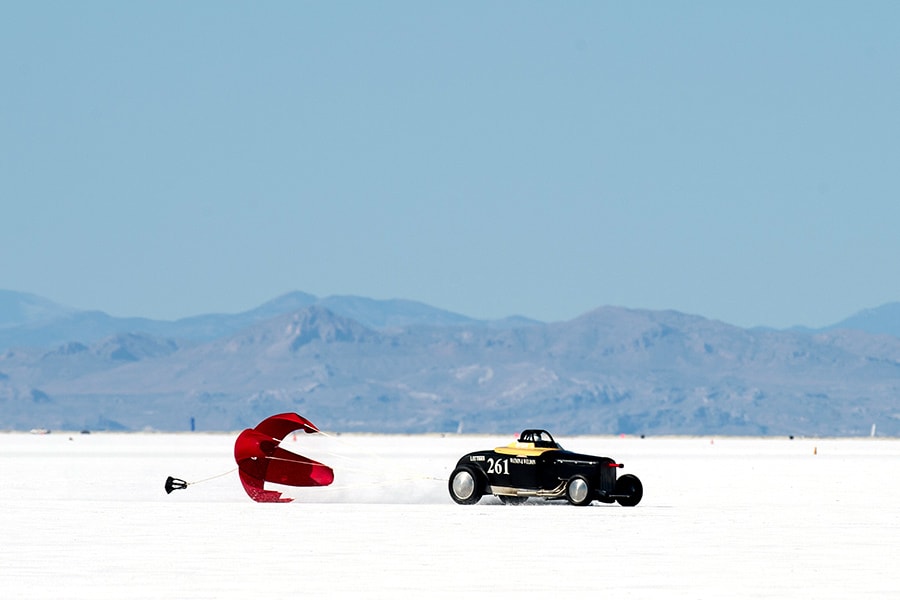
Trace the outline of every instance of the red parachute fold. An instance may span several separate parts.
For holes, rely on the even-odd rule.
[[[295,413],[283,413],[265,419],[254,428],[244,430],[236,439],[234,453],[243,487],[251,498],[258,502],[291,502],[292,498],[282,498],[282,492],[262,489],[265,482],[301,487],[308,486],[328,486],[334,481],[334,473],[330,467],[282,448],[279,444],[290,433],[299,430],[309,433],[315,433],[319,431],[310,421]]]

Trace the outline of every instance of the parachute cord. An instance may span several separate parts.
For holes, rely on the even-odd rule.
[[[273,456],[267,458],[271,461],[278,461],[311,466],[322,464],[312,460],[306,461],[298,460],[290,458]],[[411,473],[409,476],[399,479],[390,480],[390,482],[424,480],[430,480],[443,481],[442,478]],[[370,473],[372,469],[364,468],[357,468],[345,466],[342,470],[352,471],[362,473]],[[352,459],[344,457],[347,461]],[[219,474],[217,477],[223,476]],[[234,469],[230,472],[238,469]]]
[[[327,488],[334,490],[360,489],[361,487],[372,488],[394,485],[399,483],[421,481],[446,481],[441,477],[437,477],[414,471],[407,470],[405,476],[379,480],[340,485],[330,484]],[[349,465],[359,459],[338,454],[333,452],[326,451],[323,453],[350,463],[342,466],[338,471],[370,474],[373,470],[369,467],[354,467]],[[271,461],[277,461],[301,465],[320,465],[320,463],[311,459],[305,460],[299,460],[287,457],[270,456],[266,458]],[[370,458],[380,461],[387,466],[387,461],[382,457],[369,453]],[[332,438],[336,437],[322,433],[327,437]]]
[[[232,469],[223,473],[188,483],[185,485],[194,485],[200,483],[207,482],[231,474],[239,469],[236,467]]]
[[[350,443],[343,439],[338,436],[332,435],[316,428],[314,431],[330,439],[336,440],[340,443],[342,443],[350,447],[356,448],[356,445]],[[380,457],[369,451],[364,450],[370,458],[377,460],[384,460],[383,457]],[[343,457],[335,453],[331,454],[337,457],[352,460],[348,457]]]
[[[400,478],[369,482],[363,482],[351,484],[335,485],[333,484],[327,487],[330,490],[358,490],[364,488],[376,488],[384,486],[389,486],[401,483],[411,482],[423,480],[427,480],[444,481],[444,479],[433,477],[409,477],[407,478]]]
[[[393,469],[396,465],[391,465],[385,458],[357,445],[347,441],[339,436],[332,435],[319,429],[314,426],[312,431],[343,444],[350,448],[360,450],[371,459]],[[419,479],[428,480],[444,480],[440,478],[424,475],[416,471],[405,469],[406,473],[409,477],[405,480],[411,481]],[[334,452],[325,451],[325,453],[337,458],[349,461],[353,461],[358,459],[338,454]],[[362,472],[367,472],[371,469],[344,467],[348,470]]]

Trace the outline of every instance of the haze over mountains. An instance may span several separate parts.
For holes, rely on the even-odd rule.
[[[31,294],[0,290],[0,429],[183,430],[235,430],[250,426],[273,412],[299,411],[327,430],[389,432],[513,432],[532,425],[563,434],[619,434],[869,435],[874,424],[879,435],[900,436],[900,302],[865,311],[818,331],[746,329],[679,312],[602,307],[566,322],[542,323],[519,317],[486,322],[407,300],[377,300],[349,296],[317,297],[300,292],[289,293],[244,313],[204,315],[173,321],[112,317],[101,312],[72,310]]]

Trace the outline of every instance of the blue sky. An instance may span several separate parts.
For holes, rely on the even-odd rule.
[[[7,2],[0,25],[0,288],[34,293],[71,306],[130,316],[172,319],[201,313],[243,311],[288,291],[414,299],[478,318],[520,314],[547,321],[565,320],[602,305],[679,310],[746,326],[826,325],[864,308],[900,300],[900,112],[900,2],[338,2],[109,2]]]

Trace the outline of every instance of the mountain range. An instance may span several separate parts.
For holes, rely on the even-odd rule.
[[[601,307],[566,322],[543,323],[518,316],[487,322],[408,300],[376,300],[353,296],[318,297],[301,292],[289,293],[244,313],[203,315],[175,321],[112,317],[102,312],[74,310],[28,293],[0,291],[0,430],[25,430],[37,427],[68,430],[238,430],[280,411],[300,412],[325,430],[410,433],[433,432],[510,432],[538,426],[560,434],[643,434],[851,436],[900,434],[900,302],[866,310],[822,330],[747,329],[680,312]]]

